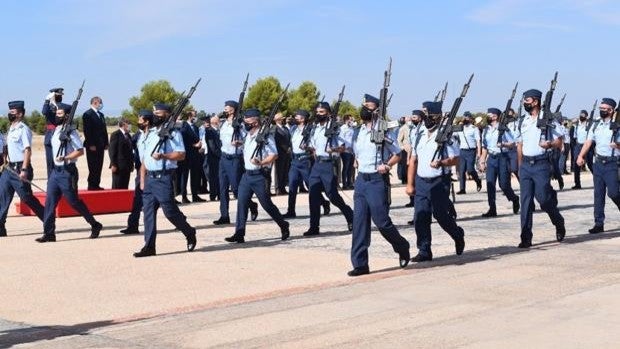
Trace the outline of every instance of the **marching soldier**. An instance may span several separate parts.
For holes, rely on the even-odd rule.
[[[541,105],[542,91],[531,89],[524,93],[523,106],[526,113],[520,126],[517,147],[519,164],[521,199],[521,241],[518,248],[529,248],[532,244],[532,225],[534,197],[540,203],[541,209],[547,213],[556,228],[556,238],[559,243],[565,236],[565,230],[564,219],[558,209],[557,194],[550,184],[550,179],[552,167],[550,153],[551,148],[561,148],[563,134],[559,132],[559,124],[554,120],[556,127],[551,129],[549,140],[546,135],[541,134],[541,129],[537,125],[538,120],[541,116]]]
[[[490,122],[483,131],[482,142],[482,153],[479,162],[480,167],[482,171],[486,171],[487,194],[489,206],[489,210],[481,216],[486,217],[497,217],[496,200],[496,182],[499,178],[499,184],[502,191],[508,200],[512,202],[513,209],[513,213],[517,214],[520,207],[519,198],[514,192],[511,186],[510,177],[510,159],[508,153],[515,145],[513,135],[509,129],[505,130],[501,140],[499,139],[500,133],[498,119],[501,114],[500,110],[496,108],[489,108],[487,112]]]
[[[460,147],[459,166],[459,178],[460,190],[455,194],[465,194],[466,192],[465,187],[468,174],[476,181],[477,191],[480,191],[482,187],[482,183],[475,169],[476,158],[480,156],[480,152],[481,148],[480,143],[480,130],[476,126],[472,124],[472,116],[470,112],[465,112],[463,118],[463,130],[455,135],[459,138]]]
[[[437,149],[436,132],[442,117],[441,102],[425,102],[423,110],[426,114],[424,118],[424,125],[419,128],[413,144],[411,158],[409,162],[408,172],[407,195],[415,195],[414,225],[417,237],[417,247],[419,251],[417,255],[410,260],[414,262],[431,261],[433,257],[431,249],[431,219],[433,215],[441,228],[451,236],[455,243],[455,250],[457,255],[462,255],[465,245],[464,230],[456,224],[455,217],[451,213],[454,209],[450,200],[451,173],[450,168],[459,161],[459,147],[455,144],[447,144],[445,153],[436,160],[432,160]]]
[[[266,137],[266,141],[262,148],[256,151],[258,144],[256,140],[259,132],[260,124],[260,111],[257,109],[247,109],[244,114],[244,128],[247,133],[244,140],[243,147],[243,158],[245,169],[240,182],[238,191],[237,210],[237,216],[235,224],[235,233],[231,236],[224,239],[228,242],[244,243],[245,230],[250,199],[255,193],[261,205],[273,220],[277,223],[281,230],[281,240],[286,240],[290,237],[289,227],[289,223],[285,221],[277,207],[273,204],[267,188],[265,184],[266,178],[271,172],[271,166],[276,159],[278,155],[273,135],[271,133]]]
[[[333,162],[338,152],[344,150],[344,141],[340,136],[336,136],[333,144],[329,144],[325,132],[331,108],[328,102],[320,102],[316,109],[316,117],[318,122],[315,127],[312,134],[309,147],[312,149],[315,157],[315,162],[311,170],[309,182],[310,229],[303,234],[305,236],[314,236],[319,234],[320,212],[320,207],[323,200],[321,193],[324,191],[329,199],[335,206],[339,208],[344,215],[348,226],[348,230],[352,232],[353,224],[353,211],[344,201],[338,192],[338,188],[337,179],[333,169]],[[379,101],[375,101],[377,105]]]
[[[45,117],[46,121],[46,130],[44,138],[44,142],[47,171],[48,179],[54,167],[54,161],[55,155],[52,151],[51,140],[53,134],[56,127],[56,117],[57,103],[61,103],[64,89],[62,88],[54,88],[49,90],[49,94],[47,95],[42,109],[42,113]]]
[[[29,183],[33,178],[33,169],[31,163],[31,155],[32,133],[28,126],[22,122],[25,112],[24,101],[13,101],[8,103],[9,112],[8,118],[11,123],[6,137],[7,159],[7,168],[0,174],[0,236],[7,236],[5,224],[9,208],[15,192],[18,194],[22,203],[27,205],[37,216],[43,222],[44,208],[38,200],[33,196],[31,186]],[[4,144],[0,144],[0,147],[4,148]]]
[[[596,143],[593,172],[594,186],[594,216],[595,224],[593,228],[588,231],[593,234],[604,232],[604,227],[605,215],[604,211],[605,203],[605,191],[607,191],[607,195],[620,210],[620,196],[618,178],[619,144],[620,140],[615,132],[611,128],[611,120],[617,103],[611,98],[603,98],[599,108],[600,115],[600,119],[594,123],[580,152],[577,159],[577,166],[583,166],[586,161],[585,159],[592,144]]]
[[[576,190],[581,189],[581,177],[580,175],[582,166],[577,165],[577,159],[587,139],[588,133],[588,121],[587,123],[588,113],[586,110],[581,110],[578,121],[573,126],[573,153],[572,169],[575,183],[572,189]],[[584,158],[590,169],[592,168],[592,147],[591,147]]]
[[[140,251],[133,254],[136,258],[156,255],[156,238],[157,232],[156,221],[157,211],[160,206],[166,218],[185,236],[187,243],[187,251],[192,252],[196,246],[196,229],[189,225],[185,216],[179,209],[174,199],[172,176],[177,167],[177,162],[183,160],[185,156],[185,150],[181,136],[180,131],[174,130],[169,138],[160,144],[159,130],[171,113],[171,107],[163,103],[155,103],[154,108],[154,116],[151,122],[147,117],[143,116],[146,127],[139,143],[139,150],[141,162],[140,177],[142,191],[145,238],[145,245]]]
[[[507,125],[508,129],[513,137],[514,138],[518,133],[518,128],[520,124],[521,115],[516,115],[515,111],[511,108],[508,113],[509,121]],[[509,169],[511,174],[514,174],[517,179],[519,178],[518,171],[518,162],[517,157],[516,142],[515,145],[508,150],[508,156],[510,161],[509,164]]]
[[[362,122],[361,127],[355,130],[352,143],[358,166],[358,173],[354,188],[354,222],[352,236],[351,260],[354,269],[347,273],[352,277],[369,273],[368,253],[371,237],[371,218],[384,238],[391,244],[393,249],[399,256],[399,264],[402,269],[408,265],[410,256],[410,244],[405,238],[401,236],[389,217],[389,203],[387,191],[391,189],[386,182],[385,176],[389,174],[391,168],[399,163],[400,157],[400,149],[393,143],[386,142],[378,152],[377,145],[371,139],[373,124],[372,120],[374,112],[378,106],[376,97],[370,96],[372,98],[366,98],[360,114]]]
[[[72,106],[62,103],[57,103],[56,118],[56,127],[51,139],[52,151],[54,155],[54,166],[47,183],[47,191],[44,211],[43,236],[36,239],[37,243],[56,242],[55,227],[55,210],[61,198],[64,197],[72,207],[76,211],[91,225],[91,239],[98,238],[99,234],[103,227],[94,217],[82,200],[78,197],[77,193],[78,171],[76,165],[77,158],[84,155],[84,147],[77,130],[71,129],[73,125],[65,125],[69,132],[67,142],[61,142],[61,133],[64,123],[69,121],[67,117],[71,112]]]
[[[239,108],[239,104],[235,101],[230,100],[225,102],[224,113],[226,117],[226,121],[221,124],[219,133],[221,144],[221,155],[219,167],[219,180],[220,218],[212,223],[216,225],[230,224],[229,207],[229,187],[231,188],[235,197],[238,197],[238,186],[243,170],[243,153],[242,149],[245,132],[239,129],[239,139],[232,139],[235,132],[235,126],[233,122],[236,110]],[[252,221],[256,220],[258,213],[256,203],[250,200],[249,206]]]

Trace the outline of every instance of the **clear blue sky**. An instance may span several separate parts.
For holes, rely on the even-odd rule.
[[[563,111],[566,116],[575,116],[581,108],[590,109],[594,99],[604,97],[620,98],[619,75],[620,1],[601,0],[389,1],[203,0],[60,0],[56,1],[6,0],[3,4],[3,30],[1,35],[4,51],[1,56],[0,111],[4,115],[8,100],[25,99],[28,110],[39,109],[49,88],[59,86],[67,88],[67,100],[72,100],[82,79],[88,80],[80,110],[87,108],[89,96],[103,96],[106,114],[113,115],[128,107],[128,100],[147,81],[166,78],[179,90],[185,90],[200,76],[203,80],[191,103],[198,109],[220,111],[224,100],[237,98],[245,73],[250,72],[251,80],[272,75],[295,86],[306,79],[316,82],[329,100],[335,98],[342,83],[347,85],[346,98],[358,105],[364,92],[377,94],[382,82],[382,74],[390,55],[394,60],[391,91],[394,95],[389,114],[399,115],[419,107],[424,100],[431,99],[446,80],[450,82],[448,101],[449,106],[471,72],[477,74],[461,110],[482,110],[490,106],[503,107],[514,83],[519,80],[521,92],[527,88],[547,89],[554,70],[560,71],[556,102],[563,92],[568,94]]]

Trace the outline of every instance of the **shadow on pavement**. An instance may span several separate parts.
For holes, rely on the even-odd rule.
[[[112,321],[99,321],[68,326],[41,326],[25,327],[0,331],[0,348],[7,348],[13,345],[32,343],[45,340],[51,340],[62,337],[78,335],[87,335],[90,330],[91,330],[118,324]]]

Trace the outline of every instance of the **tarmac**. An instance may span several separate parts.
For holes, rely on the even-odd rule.
[[[528,250],[519,249],[519,216],[512,214],[511,203],[498,193],[498,218],[484,219],[479,216],[488,209],[485,190],[477,194],[473,181],[468,183],[468,195],[457,196],[458,223],[466,232],[466,247],[463,256],[455,256],[453,240],[433,223],[433,261],[399,268],[396,254],[375,229],[370,254],[371,275],[348,278],[351,237],[344,218],[335,207],[321,221],[321,236],[310,238],[300,236],[308,227],[308,202],[306,194],[298,196],[297,219],[291,220],[291,239],[281,242],[277,225],[260,208],[258,220],[247,224],[246,244],[227,244],[223,239],[234,232],[233,226],[214,227],[212,221],[219,217],[218,202],[180,205],[190,223],[198,228],[198,246],[195,252],[185,252],[185,238],[159,213],[157,256],[137,260],[131,255],[143,245],[143,235],[122,235],[118,231],[125,227],[127,214],[98,215],[105,228],[98,239],[89,239],[89,225],[80,217],[57,219],[57,243],[38,244],[33,240],[42,233],[42,223],[35,217],[22,217],[11,210],[6,224],[9,236],[0,240],[0,347],[33,348],[452,348],[620,348],[620,221],[614,204],[607,202],[607,232],[591,236],[593,196],[591,175],[582,174],[583,189],[558,191],[559,207],[567,222],[567,237],[563,243],[555,242],[555,231],[544,211],[534,213],[534,246]],[[413,209],[403,207],[408,201],[402,186],[394,185],[391,215],[400,232],[410,241],[415,255],[415,230],[406,223],[412,218]],[[35,184],[44,185],[41,152],[35,146]],[[80,187],[85,187],[86,158],[80,158]],[[273,199],[282,212],[286,209],[286,196],[278,196]],[[110,188],[110,174],[105,168],[103,186]],[[352,205],[353,191],[345,191],[342,196]],[[566,188],[572,187],[572,176],[565,176]],[[230,203],[234,218],[236,201]]]

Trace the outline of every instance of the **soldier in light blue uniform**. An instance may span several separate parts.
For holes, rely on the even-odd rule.
[[[550,162],[550,152],[552,148],[561,148],[563,141],[563,134],[559,132],[560,128],[558,122],[554,122],[555,127],[547,130],[548,135],[542,134],[541,129],[537,126],[538,120],[541,116],[541,105],[542,91],[531,89],[523,94],[523,104],[526,114],[520,126],[517,142],[517,149],[519,160],[519,164],[521,199],[521,241],[518,248],[529,248],[532,244],[532,225],[534,198],[539,202],[541,209],[547,213],[556,228],[556,241],[563,241],[566,231],[563,217],[558,210],[557,194],[550,184],[553,166]]]
[[[192,252],[196,246],[196,229],[189,225],[185,216],[179,209],[174,199],[174,192],[172,180],[172,176],[177,168],[177,162],[185,159],[185,149],[180,131],[176,129],[172,131],[170,136],[160,143],[159,131],[171,112],[171,107],[163,103],[155,103],[154,108],[154,115],[152,123],[145,117],[146,128],[139,142],[138,146],[141,162],[140,174],[143,202],[143,215],[145,235],[145,245],[140,251],[133,254],[136,258],[156,255],[156,244],[157,228],[156,223],[157,211],[160,206],[165,216],[176,228],[182,232],[186,239],[187,251]]]
[[[351,260],[354,269],[348,272],[348,275],[353,277],[369,273],[368,252],[371,240],[371,218],[384,238],[391,244],[393,249],[399,256],[399,264],[402,269],[408,265],[410,256],[409,243],[398,231],[389,217],[389,206],[388,191],[392,189],[387,184],[385,180],[389,181],[389,173],[392,167],[398,164],[400,157],[400,150],[396,145],[396,139],[385,141],[379,150],[377,144],[373,143],[371,139],[373,124],[372,120],[374,111],[378,108],[377,98],[373,97],[365,100],[360,113],[362,124],[354,133],[352,140],[353,151],[356,157],[358,168],[358,173],[354,188],[354,216],[352,238]]]
[[[234,196],[238,198],[238,187],[243,171],[243,149],[242,149],[245,132],[242,128],[242,125],[233,125],[235,113],[239,105],[236,101],[230,100],[225,102],[224,113],[227,119],[221,124],[219,132],[221,144],[221,154],[219,168],[220,218],[212,223],[216,225],[230,224],[229,205],[229,187],[232,191]],[[249,206],[252,221],[256,220],[258,214],[256,202],[250,201]],[[237,133],[235,133],[235,127],[239,127]]]
[[[71,112],[72,106],[62,103],[58,103],[56,113],[56,123],[57,125],[51,138],[52,153],[54,156],[54,166],[48,179],[44,212],[43,233],[42,237],[36,239],[37,243],[56,242],[55,227],[55,210],[61,198],[64,197],[72,207],[76,211],[91,225],[91,233],[90,238],[97,238],[103,226],[97,222],[83,201],[79,198],[77,193],[78,171],[76,165],[77,158],[84,155],[84,151],[83,144],[76,129],[72,129],[74,125],[66,125],[66,129],[69,131],[66,142],[61,141],[61,136],[65,136],[62,132],[63,125],[68,121],[67,117]]]
[[[32,134],[29,128],[22,120],[25,113],[24,101],[13,101],[8,103],[9,112],[8,118],[11,123],[6,138],[7,156],[7,166],[9,169],[3,171],[0,175],[0,237],[8,235],[5,226],[8,211],[16,191],[22,203],[28,206],[37,216],[43,222],[44,208],[38,200],[33,196],[31,186],[28,182],[33,179],[33,169],[31,165],[31,154]],[[2,135],[0,135],[0,143],[4,143],[2,139]],[[0,149],[4,148],[5,144],[0,144]]]
[[[480,143],[480,131],[477,126],[472,124],[472,116],[470,112],[465,112],[463,118],[463,131],[456,133],[460,144],[459,169],[459,178],[460,190],[455,194],[465,194],[466,192],[465,188],[467,175],[471,176],[475,182],[477,187],[477,191],[480,191],[482,187],[482,183],[476,171],[475,165],[476,163],[476,158],[480,156],[480,152],[481,148]]]
[[[325,132],[329,115],[331,108],[328,102],[320,102],[316,109],[316,115],[318,123],[314,127],[309,146],[313,151],[315,158],[315,162],[311,170],[309,181],[310,219],[310,229],[303,234],[305,236],[314,236],[319,234],[320,216],[320,210],[323,199],[321,194],[324,190],[332,204],[339,208],[345,217],[348,226],[348,230],[351,231],[353,222],[353,211],[344,201],[338,192],[337,181],[333,168],[333,163],[337,158],[337,154],[344,149],[344,140],[339,135],[334,137],[333,144],[327,144],[329,140],[325,136]]]
[[[511,186],[510,177],[510,159],[508,154],[510,150],[515,147],[514,139],[510,129],[506,129],[503,134],[501,140],[498,140],[500,134],[498,119],[502,112],[497,108],[489,108],[487,112],[490,122],[483,131],[482,140],[482,153],[479,161],[481,170],[486,172],[487,195],[489,206],[489,210],[481,216],[486,217],[497,217],[496,200],[496,183],[499,177],[499,184],[502,191],[508,200],[512,202],[513,209],[513,213],[517,214],[520,207],[519,198],[514,192]]]
[[[415,195],[415,202],[414,223],[417,239],[418,254],[412,258],[411,262],[418,262],[431,261],[433,257],[431,249],[431,221],[434,216],[441,228],[451,236],[455,243],[455,251],[457,255],[462,255],[465,246],[464,230],[457,225],[453,212],[454,208],[449,198],[451,182],[451,175],[450,168],[458,162],[459,148],[456,143],[446,145],[444,154],[440,154],[439,158],[433,161],[433,157],[437,149],[436,134],[442,115],[441,102],[425,102],[423,110],[425,112],[424,125],[420,127],[412,145],[412,152],[408,170],[408,182],[406,191],[408,195]]]
[[[573,139],[572,141],[573,145],[572,156],[573,154],[572,165],[572,169],[575,183],[572,189],[576,190],[581,189],[581,179],[580,175],[581,171],[581,166],[578,166],[576,162],[579,155],[587,139],[588,133],[588,112],[585,110],[581,110],[578,122],[573,124]],[[588,168],[592,169],[593,151],[593,147],[591,146],[585,157],[585,160],[588,165]]]
[[[616,107],[616,102],[610,98],[603,98],[599,108],[600,116],[600,120],[594,123],[578,156],[577,161],[577,166],[583,166],[588,152],[593,143],[596,143],[593,172],[594,186],[594,216],[595,224],[593,228],[588,231],[592,234],[604,232],[604,228],[605,214],[604,210],[605,204],[605,191],[607,191],[607,195],[620,210],[620,196],[618,178],[618,169],[620,157],[620,149],[619,145],[620,139],[611,128],[613,112]]]
[[[273,203],[266,186],[266,176],[270,175],[271,166],[276,159],[278,155],[273,135],[269,131],[266,137],[265,143],[262,149],[256,150],[258,145],[257,138],[259,134],[260,122],[260,110],[252,108],[244,111],[244,128],[247,133],[244,139],[243,148],[243,156],[245,171],[242,177],[239,185],[237,205],[237,216],[235,224],[235,233],[231,236],[224,239],[228,242],[237,243],[244,243],[245,230],[250,199],[254,193],[263,208],[278,225],[281,231],[281,240],[287,240],[290,235],[289,228],[289,223],[285,221],[277,207]]]
[[[516,115],[515,111],[511,108],[508,115],[510,120],[507,126],[514,139],[518,133],[518,128],[520,123],[521,115]],[[509,164],[509,169],[511,174],[514,174],[517,179],[519,178],[518,172],[518,163],[516,145],[508,150],[508,156],[510,161]]]

